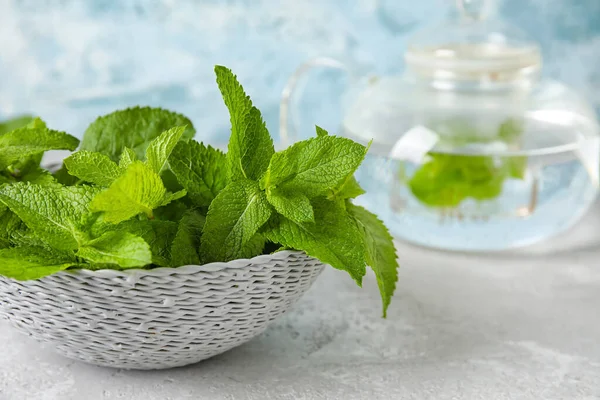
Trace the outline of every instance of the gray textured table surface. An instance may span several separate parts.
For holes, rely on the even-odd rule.
[[[542,245],[518,253],[488,256],[445,253],[399,244],[402,265],[398,289],[387,320],[379,319],[379,299],[374,277],[370,274],[361,290],[343,273],[328,269],[294,309],[259,337],[245,345],[197,365],[173,370],[146,372],[104,369],[74,362],[56,355],[31,340],[12,331],[4,322],[0,322],[0,399],[20,400],[55,399],[95,400],[100,399],[150,400],[157,399],[345,399],[600,399],[600,204],[575,229]]]

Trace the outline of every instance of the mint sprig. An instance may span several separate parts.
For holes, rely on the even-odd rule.
[[[227,156],[230,178],[233,181],[244,179],[250,179],[255,180],[261,177],[265,171],[274,152],[273,142],[262,119],[260,111],[253,106],[249,96],[247,96],[237,78],[226,67],[216,66],[215,71],[218,85],[225,103],[230,113],[231,133]]]
[[[502,193],[505,181],[509,179],[524,179],[527,163],[526,157],[520,156],[509,156],[499,157],[484,155],[467,155],[430,152],[427,156],[427,161],[418,168],[412,176],[406,181],[413,195],[423,204],[430,207],[456,207],[469,198],[479,201],[493,200],[499,197]],[[499,126],[497,136],[484,140],[473,129],[461,124],[457,126],[449,126],[453,133],[447,141],[455,147],[497,141],[513,146],[522,137],[523,127],[518,121],[509,118]]]
[[[179,126],[185,126],[184,138],[191,139],[195,133],[192,123],[188,118],[180,114],[158,108],[142,107],[135,107],[114,112],[105,116],[100,117],[89,126],[85,132],[81,145],[81,149],[103,153],[110,157],[114,161],[118,161],[121,154],[127,148],[133,151],[139,160],[145,156],[146,150],[150,143],[162,133],[171,128]]]
[[[177,143],[169,159],[170,168],[180,185],[187,191],[190,200],[196,207],[208,207],[216,196],[227,184],[229,180],[228,173],[228,166],[226,156],[223,152],[214,148],[195,141]]]
[[[250,258],[261,253],[256,248],[253,238],[261,227],[268,221],[273,212],[264,192],[260,188],[257,182],[248,180],[240,180],[231,183],[223,189],[211,203],[206,219],[201,240],[200,253],[204,262],[223,261],[228,261],[240,258]]]
[[[66,269],[81,268],[94,269],[109,268],[118,269],[170,267],[248,258],[280,249],[300,250],[338,269],[346,271],[361,286],[368,265],[374,270],[381,293],[384,317],[396,286],[398,264],[392,238],[383,224],[374,214],[352,203],[352,199],[365,193],[353,175],[369,149],[346,138],[331,135],[317,126],[315,137],[299,142],[280,152],[275,152],[273,142],[259,110],[254,106],[234,74],[226,67],[216,66],[217,85],[230,115],[231,135],[227,153],[193,140],[194,130],[188,118],[163,109],[137,107],[115,112],[99,118],[86,130],[80,149],[64,160],[63,168],[53,175],[38,166],[43,151],[53,149],[74,150],[78,142],[72,136],[48,129],[40,119],[21,119],[0,126],[0,274],[19,280],[37,279]]]

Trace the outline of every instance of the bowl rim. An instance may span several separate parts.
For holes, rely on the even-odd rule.
[[[265,264],[270,261],[277,260],[284,260],[292,256],[302,255],[317,260],[316,258],[309,256],[304,251],[288,250],[283,250],[275,253],[259,255],[249,259],[242,258],[233,260],[228,262],[213,262],[201,265],[186,265],[178,267],[159,267],[151,269],[134,268],[122,270],[105,269],[93,270],[83,268],[61,271],[56,274],[49,275],[40,279],[50,278],[58,274],[67,273],[65,274],[93,278],[126,278],[130,279],[136,276],[141,276],[164,277],[176,274],[179,275],[188,275],[195,274],[199,272],[216,272],[228,269],[242,269],[247,267],[252,264],[256,265]]]

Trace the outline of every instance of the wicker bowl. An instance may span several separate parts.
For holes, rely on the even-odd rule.
[[[224,352],[249,340],[264,331],[268,324],[287,310],[311,285],[324,267],[320,261],[301,252],[284,251],[273,254],[223,263],[148,270],[115,271],[111,270],[62,272],[38,280],[20,282],[0,276],[0,314],[19,330],[50,346],[64,356],[96,365],[129,369],[161,369],[192,364]]]

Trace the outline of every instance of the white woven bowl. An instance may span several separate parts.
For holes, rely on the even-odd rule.
[[[270,322],[286,311],[311,285],[324,267],[321,262],[301,252],[284,251],[269,255],[262,255],[251,259],[176,268],[161,268],[150,270],[115,271],[111,270],[62,272],[39,280],[22,282],[0,277],[0,314],[19,330],[42,342],[48,343],[64,356],[97,365],[130,369],[162,369],[195,363],[226,351],[247,341],[264,331]]]

